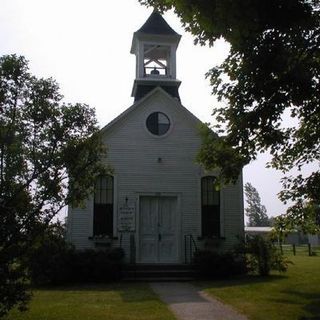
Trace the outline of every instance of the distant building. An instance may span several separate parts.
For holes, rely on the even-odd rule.
[[[306,234],[297,231],[293,231],[287,234],[286,233],[284,240],[284,244],[293,244],[297,245],[308,244],[308,242],[312,246],[320,246],[320,235],[316,235]],[[270,227],[247,227],[246,225],[245,230],[245,235],[256,235],[267,236],[271,234],[274,228]]]
[[[245,234],[248,235],[259,235],[266,236],[270,234],[271,234],[273,228],[271,227],[250,227],[246,226],[245,229]]]

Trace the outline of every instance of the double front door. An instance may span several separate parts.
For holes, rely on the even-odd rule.
[[[139,222],[140,226],[139,231],[139,263],[178,263],[178,227],[177,204],[177,197],[162,197],[144,196],[140,198],[140,213]]]

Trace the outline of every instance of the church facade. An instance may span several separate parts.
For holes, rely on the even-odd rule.
[[[132,262],[162,264],[173,263],[177,264],[188,262],[195,248],[219,250],[227,250],[232,248],[243,234],[244,230],[242,176],[236,184],[226,186],[220,190],[214,189],[215,172],[206,172],[196,161],[196,156],[201,144],[199,133],[200,121],[181,104],[178,88],[181,82],[176,78],[176,51],[181,37],[170,27],[159,13],[154,11],[142,27],[134,33],[131,51],[136,57],[136,78],[134,82],[132,93],[135,103],[102,129],[103,140],[108,150],[107,162],[113,169],[112,175],[99,177],[95,187],[95,193],[87,200],[84,208],[68,208],[68,238],[78,249],[122,246],[125,251],[127,260]]]

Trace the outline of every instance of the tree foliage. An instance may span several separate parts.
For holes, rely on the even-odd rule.
[[[25,290],[25,266],[23,262],[23,258],[28,249],[41,234],[48,224],[66,204],[73,204],[81,202],[92,190],[93,182],[96,176],[106,169],[99,162],[105,151],[100,140],[94,110],[83,104],[67,104],[63,102],[57,83],[51,79],[39,79],[29,73],[27,61],[22,57],[12,55],[0,57],[0,293],[0,316],[4,314],[17,303],[23,308],[28,297]]]
[[[286,216],[282,216],[275,217],[273,226],[275,235],[278,238],[282,241],[284,240],[284,236],[291,232],[295,232],[299,231],[305,234],[316,234],[320,232],[320,205],[316,204],[311,201],[300,204],[297,204],[291,207],[287,212]]]
[[[221,65],[213,67],[207,74],[211,81],[212,91],[220,101],[225,101],[227,106],[215,108],[214,113],[219,124],[212,128],[222,136],[218,137],[208,130],[204,134],[205,141],[199,159],[209,169],[216,167],[222,168],[220,180],[228,182],[236,180],[243,166],[256,158],[259,153],[267,151],[273,155],[269,165],[287,174],[292,168],[301,169],[311,163],[319,166],[320,152],[320,92],[319,88],[320,76],[320,6],[318,0],[205,0],[201,1],[191,0],[139,0],[143,4],[153,6],[161,11],[173,8],[175,12],[180,18],[186,30],[194,34],[196,43],[213,45],[216,39],[224,38],[230,45],[229,55]],[[315,168],[313,173],[308,176],[287,177],[283,181],[283,190],[280,196],[283,201],[294,200],[292,214],[301,210],[306,199],[320,204],[320,172]],[[216,150],[235,158],[234,165],[229,158],[227,162]],[[283,123],[284,116],[290,118],[291,122]]]
[[[246,214],[249,219],[248,226],[270,226],[270,222],[265,206],[261,204],[261,199],[258,192],[256,188],[251,185],[253,184],[247,183],[246,183],[244,187],[245,196],[246,196],[247,207],[245,208],[245,212]]]

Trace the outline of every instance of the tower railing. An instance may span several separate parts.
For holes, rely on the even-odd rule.
[[[156,66],[158,67],[150,66],[151,67],[145,66],[144,69],[144,75],[147,76],[167,76],[168,72],[167,71],[167,67],[162,67]],[[149,70],[149,74],[148,72]]]

